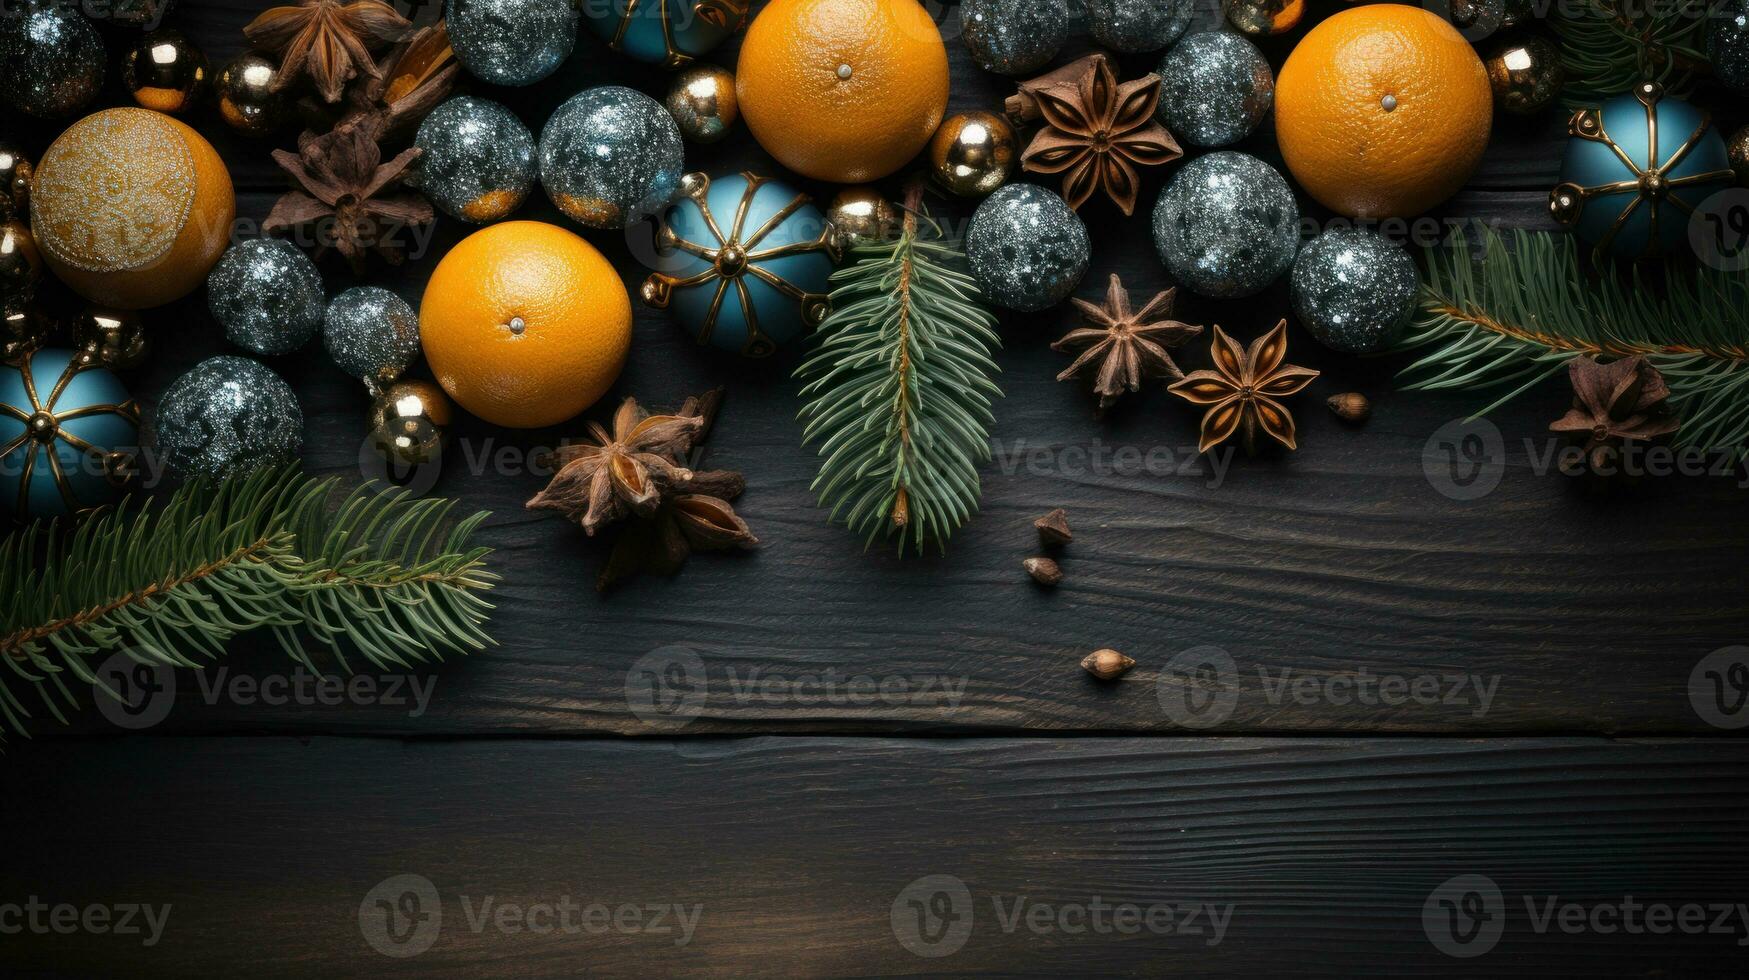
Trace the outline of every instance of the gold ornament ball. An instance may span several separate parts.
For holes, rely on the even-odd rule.
[[[76,346],[95,355],[102,363],[111,368],[124,369],[135,367],[144,361],[147,351],[147,337],[139,314],[134,311],[92,306],[83,311],[74,323],[73,333]]]
[[[1734,132],[1727,141],[1727,152],[1730,165],[1735,173],[1737,182],[1741,186],[1749,187],[1749,125],[1745,125]]]
[[[834,197],[828,209],[827,218],[847,244],[884,239],[895,230],[899,222],[897,209],[874,187],[865,185],[845,188]]]
[[[1484,57],[1484,64],[1497,105],[1506,112],[1518,115],[1534,115],[1554,102],[1565,82],[1565,72],[1560,52],[1552,42],[1537,36],[1529,37],[1497,45]]]
[[[18,309],[0,311],[0,360],[11,362],[26,353],[41,348],[52,332],[54,325],[39,311],[32,306]]]
[[[34,297],[35,289],[43,274],[42,260],[28,226],[22,220],[14,218],[0,224],[0,309],[7,311],[20,309]]]
[[[437,457],[453,413],[450,400],[438,385],[422,380],[401,380],[389,385],[376,396],[370,410],[368,422],[374,446],[386,459],[407,465],[421,465]]]
[[[279,67],[274,60],[257,51],[245,51],[237,56],[220,71],[215,81],[219,113],[226,123],[239,132],[251,136],[264,136],[278,128],[287,116],[287,102],[282,93],[273,91],[273,86],[279,74]]]
[[[1018,154],[1015,132],[1007,121],[993,112],[975,111],[956,115],[947,119],[936,132],[929,149],[932,172],[936,180],[953,194],[970,197],[988,195],[1006,182],[1013,170]]]
[[[666,97],[665,104],[683,137],[695,143],[707,144],[721,141],[740,117],[733,73],[716,65],[698,64],[684,70],[677,75]]]
[[[210,71],[206,56],[182,34],[173,30],[159,30],[146,34],[123,58],[123,82],[139,106],[170,114],[180,114],[192,106],[204,91]]]
[[[0,142],[0,219],[28,214],[28,201],[30,184],[34,171],[33,165],[17,146],[8,142]]]
[[[1251,38],[1258,38],[1282,34],[1291,30],[1302,21],[1305,11],[1305,0],[1228,0],[1225,12],[1226,19],[1237,31]]]

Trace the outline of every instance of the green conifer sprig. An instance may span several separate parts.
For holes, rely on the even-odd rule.
[[[52,717],[64,722],[63,708],[78,704],[68,678],[116,696],[92,669],[118,650],[147,666],[197,667],[222,655],[227,642],[249,629],[270,628],[288,657],[319,674],[305,647],[308,640],[334,651],[342,669],[351,671],[345,652],[354,651],[377,668],[401,667],[483,648],[492,642],[481,628],[492,605],[481,596],[498,578],[483,565],[488,550],[467,543],[487,514],[480,512],[450,526],[451,501],[413,499],[403,490],[363,486],[332,508],[335,479],[313,479],[283,468],[181,486],[164,500],[105,511],[67,531],[59,522],[34,524],[0,543],[0,720],[23,735],[33,704],[23,696],[33,690]]]
[[[1714,0],[1674,0],[1652,3],[1612,0],[1579,0],[1551,7],[1547,20],[1559,40],[1567,80],[1561,97],[1568,107],[1595,106],[1614,96],[1624,94],[1641,81],[1658,81],[1671,96],[1684,96],[1692,86],[1696,71],[1707,66],[1704,29]]]

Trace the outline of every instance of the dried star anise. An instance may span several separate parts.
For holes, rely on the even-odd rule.
[[[1078,79],[1029,90],[1046,124],[1022,154],[1022,168],[1034,173],[1063,174],[1063,196],[1071,208],[1078,209],[1099,188],[1127,215],[1133,214],[1139,189],[1138,166],[1159,166],[1183,156],[1181,148],[1167,130],[1154,118],[1160,95],[1161,79],[1155,73],[1120,85],[1107,59],[1091,59]]]
[[[412,30],[412,24],[387,3],[376,0],[355,0],[349,4],[336,0],[298,0],[296,5],[269,8],[244,28],[244,34],[253,45],[282,53],[281,69],[273,87],[277,92],[307,74],[326,102],[339,101],[346,83],[361,73],[374,79],[382,75],[371,54],[371,48],[399,40]]]
[[[318,258],[331,244],[347,258],[355,273],[363,271],[366,254],[373,249],[391,264],[399,264],[406,256],[398,241],[402,230],[427,225],[435,219],[432,207],[422,196],[410,192],[386,194],[422,152],[416,148],[407,149],[385,164],[381,162],[381,150],[368,127],[346,126],[319,137],[307,132],[299,139],[299,153],[274,150],[274,160],[304,189],[288,192],[276,202],[263,227],[271,233],[316,223],[318,234],[326,232],[317,251]]]
[[[419,29],[399,43],[384,57],[379,75],[349,89],[346,100],[349,107],[339,126],[364,126],[378,140],[415,126],[449,96],[460,69],[449,40],[446,23],[440,20],[436,25]]]
[[[1594,472],[1611,472],[1613,460],[1625,442],[1632,440],[1649,441],[1676,431],[1680,423],[1665,403],[1670,392],[1659,371],[1639,355],[1602,364],[1589,354],[1569,361],[1569,377],[1575,393],[1571,410],[1550,425],[1550,431],[1566,433],[1583,444],[1582,467],[1564,467],[1580,473],[1587,467]]]
[[[1139,391],[1145,379],[1163,377],[1178,380],[1185,376],[1166,351],[1201,333],[1203,328],[1167,318],[1174,307],[1175,288],[1157,294],[1139,311],[1132,311],[1129,294],[1116,274],[1111,274],[1105,304],[1101,306],[1075,297],[1072,301],[1094,325],[1073,330],[1051,345],[1053,350],[1064,352],[1087,347],[1057,378],[1058,382],[1069,379],[1097,361],[1094,390],[1100,397],[1099,412],[1103,412],[1118,400],[1124,390]]]
[[[1280,321],[1276,327],[1244,349],[1216,325],[1210,352],[1216,369],[1195,371],[1168,389],[1194,404],[1210,406],[1202,421],[1199,451],[1206,452],[1242,429],[1246,452],[1254,452],[1257,428],[1289,449],[1296,449],[1295,424],[1290,412],[1275,399],[1298,393],[1320,374],[1315,370],[1283,364],[1287,349],[1286,320]]]

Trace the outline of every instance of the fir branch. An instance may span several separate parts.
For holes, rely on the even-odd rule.
[[[859,245],[852,253],[853,263],[833,274],[832,312],[818,330],[821,343],[795,371],[803,386],[804,442],[817,445],[822,467],[812,485],[833,521],[841,521],[869,542],[895,534],[902,554],[908,542],[920,553],[927,539],[941,545],[976,510],[981,489],[978,466],[990,458],[991,399],[1002,394],[991,378],[999,371],[989,353],[1000,345],[993,315],[982,305],[981,291],[965,269],[964,248],[919,210],[918,194],[913,195],[896,238]]]
[[[1672,262],[1654,278],[1637,269],[1628,277],[1610,269],[1591,279],[1571,236],[1516,231],[1510,241],[1483,227],[1478,255],[1463,230],[1427,252],[1420,313],[1396,344],[1397,349],[1432,348],[1399,375],[1409,390],[1464,390],[1512,386],[1477,415],[1485,414],[1563,368],[1570,359],[1586,354],[1608,358],[1642,355],[1662,373],[1671,390],[1670,403],[1683,420],[1674,444],[1742,456],[1749,447],[1749,275]]]
[[[304,646],[306,637],[334,650],[342,668],[351,671],[344,652],[354,650],[377,668],[399,667],[483,648],[491,642],[481,628],[491,606],[476,593],[492,588],[497,576],[485,570],[486,549],[467,545],[486,513],[477,513],[441,533],[453,504],[444,500],[412,500],[404,491],[359,487],[334,510],[328,504],[336,480],[312,480],[288,470],[264,470],[211,484],[197,481],[131,512],[127,504],[88,519],[68,534],[60,523],[35,524],[0,543],[0,702],[3,727],[23,734],[31,712],[21,694],[34,688],[51,715],[64,723],[62,707],[77,704],[65,675],[116,696],[92,670],[98,661],[120,650],[142,665],[197,667],[222,655],[225,644],[244,631],[271,627],[287,656],[318,673]]]
[[[1559,39],[1567,80],[1561,97],[1569,108],[1600,105],[1607,99],[1628,92],[1635,84],[1647,80],[1659,82],[1669,95],[1681,97],[1691,88],[1697,72],[1705,72],[1704,31],[1714,0],[1676,0],[1670,3],[1623,2],[1619,0],[1580,0],[1552,7],[1546,19]]]

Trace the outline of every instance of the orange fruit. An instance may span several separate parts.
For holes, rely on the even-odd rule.
[[[539,221],[510,221],[487,227],[462,240],[439,262],[425,290],[420,307],[421,343],[434,376],[454,401],[481,419],[506,427],[531,428],[555,424],[579,414],[605,394],[620,374],[630,347],[632,324],[631,300],[615,269],[595,247],[567,230]]]
[[[1397,4],[1373,4],[1340,11],[1310,30],[1291,53],[1278,76],[1275,93],[1277,141],[1286,164],[1300,185],[1319,202],[1339,213],[1358,218],[1409,217],[1425,211],[1453,195],[1472,175],[1487,145],[1492,117],[1492,94],[1483,64],[1469,43],[1446,21],[1424,9]]]
[[[949,84],[947,53],[936,25],[916,0],[773,0],[750,25],[741,49],[736,76],[737,97],[743,118],[760,145],[783,165],[804,176],[839,183],[865,183],[891,174],[911,160],[930,140],[946,113]]]

